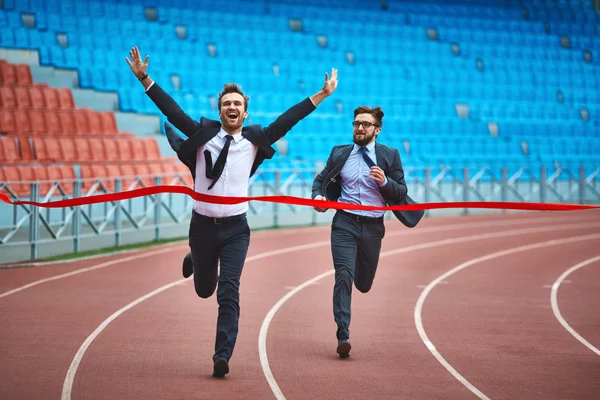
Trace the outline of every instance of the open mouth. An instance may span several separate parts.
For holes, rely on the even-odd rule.
[[[233,120],[237,119],[238,115],[236,112],[228,112],[227,115],[228,118],[232,120]]]

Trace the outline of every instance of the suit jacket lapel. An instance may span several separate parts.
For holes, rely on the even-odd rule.
[[[203,117],[204,120],[202,124],[199,132],[194,132],[191,137],[184,141],[180,146],[180,152],[185,156],[195,156],[197,149],[201,146],[205,144],[217,135],[222,125],[217,121],[206,119]]]
[[[249,141],[261,149],[265,154],[267,158],[271,158],[275,154],[275,150],[272,148],[270,143],[268,139],[261,131],[258,125],[251,125],[242,129],[242,135]]]
[[[340,174],[342,169],[350,155],[354,146],[352,145],[348,145],[347,147],[342,149],[340,153],[339,157],[331,173],[331,177],[333,178]]]
[[[385,161],[385,156],[383,153],[383,148],[377,143],[375,143],[375,152],[377,160],[377,166],[383,170],[385,170],[384,168],[386,164]]]

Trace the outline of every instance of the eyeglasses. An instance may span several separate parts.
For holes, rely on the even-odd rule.
[[[364,129],[367,129],[371,127],[372,126],[378,127],[378,125],[370,122],[362,121],[353,121],[352,124],[355,129],[361,126],[362,125]]]

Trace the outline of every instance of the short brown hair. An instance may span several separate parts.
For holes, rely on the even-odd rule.
[[[241,95],[244,99],[244,107],[245,111],[247,111],[249,99],[250,99],[249,96],[245,95],[242,89],[238,84],[234,83],[228,83],[223,85],[223,90],[219,93],[218,98],[218,108],[220,112],[221,106],[221,100],[224,95],[230,93],[237,93]]]
[[[378,126],[380,127],[383,125],[382,120],[384,116],[384,112],[382,110],[380,106],[373,108],[366,106],[360,106],[354,110],[354,117],[355,119],[358,114],[370,114],[374,117],[377,122]]]

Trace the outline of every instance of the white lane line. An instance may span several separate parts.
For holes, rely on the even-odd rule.
[[[121,258],[98,264],[66,273],[38,280],[0,294],[0,298],[2,298],[29,288],[48,282],[57,280],[103,268],[122,263],[136,260],[147,257],[154,256],[176,250],[181,250],[185,245],[178,245],[151,251],[145,252],[127,257]]]
[[[574,330],[566,321],[562,316],[558,304],[557,294],[561,283],[566,283],[565,278],[575,271],[590,264],[600,261],[600,255],[586,260],[575,265],[567,270],[556,280],[552,286],[551,295],[551,305],[555,316],[562,326],[581,343],[597,355],[600,356],[600,350],[591,344]]]
[[[187,279],[181,279],[163,286],[150,293],[135,300],[114,313],[99,325],[97,329],[86,339],[77,352],[68,370],[63,386],[62,399],[66,400],[71,398],[72,387],[77,369],[85,353],[93,341],[113,320],[126,311],[146,300],[176,285],[184,283]],[[278,255],[330,245],[330,241],[321,241],[267,252],[258,254],[247,258],[245,262],[248,262],[272,256]],[[401,233],[414,233],[441,232],[451,230],[482,227],[488,227],[491,223],[485,222],[460,224],[451,226],[432,227],[423,229],[419,231],[407,231],[393,232],[390,236]],[[541,218],[533,218],[530,220],[501,221],[495,225],[501,226],[526,224],[531,222],[541,220]],[[304,287],[313,283],[311,280],[301,287],[294,287],[290,293],[293,295]],[[264,362],[261,356],[261,363],[263,366],[263,371],[268,370],[268,362]],[[556,218],[549,218],[543,220],[556,221]],[[265,348],[265,361],[266,359],[266,346]],[[56,279],[64,276],[57,276]],[[101,266],[90,267],[96,268]]]
[[[101,268],[102,268],[126,261],[131,261],[136,259],[162,253],[158,253],[154,250],[148,253],[141,253],[141,254],[107,262],[88,267],[75,271],[50,277],[36,281],[0,294],[0,298],[10,295],[40,284],[60,279]],[[457,229],[478,228],[476,227],[490,226],[490,222],[476,222],[454,225],[446,225],[438,227],[429,227],[418,230],[412,230],[408,231],[402,230],[391,232],[386,235],[388,237],[436,232],[443,232]],[[499,227],[506,226],[519,225],[537,222],[555,222],[561,220],[556,218],[539,218],[534,218],[503,221],[497,221],[491,225]],[[329,245],[330,241],[316,242],[310,245],[296,246],[300,250]],[[188,245],[183,243],[174,245],[170,244],[161,245],[161,250],[166,249],[177,249],[181,246]],[[279,249],[269,253],[271,255],[278,255]],[[77,260],[70,260],[64,262],[71,262],[84,260],[84,258]],[[104,257],[110,255],[100,255]]]
[[[174,286],[185,283],[189,279],[181,279],[165,285],[133,301],[115,312],[98,326],[85,340],[78,350],[71,363],[66,375],[63,385],[61,400],[67,400],[71,398],[73,382],[78,368],[88,348],[101,332],[114,320],[126,311],[132,308],[146,300]],[[322,242],[316,242],[303,245],[284,248],[278,250],[261,253],[248,257],[245,262],[248,262],[263,259],[269,257],[318,247],[323,245]]]
[[[572,224],[561,225],[555,224],[550,226],[540,227],[473,235],[424,243],[381,253],[380,258],[393,255],[445,245],[517,235],[553,231],[557,229],[557,225],[561,229],[579,229],[587,227],[595,227],[600,226],[600,223],[574,223]],[[270,368],[268,357],[266,344],[269,326],[272,320],[281,307],[291,298],[297,293],[308,286],[330,275],[334,274],[335,270],[329,270],[301,284],[281,298],[269,311],[262,324],[259,333],[258,343],[260,360],[264,375],[273,393],[278,400],[284,400],[285,398]],[[486,222],[477,226],[491,227],[511,225],[504,222],[498,224]],[[455,229],[463,230],[465,226],[473,227],[474,224],[455,225]],[[520,220],[523,225],[531,222],[531,220]],[[556,222],[556,218],[549,218],[548,221],[552,222]],[[441,229],[446,230],[444,225]],[[425,229],[420,232],[424,233]]]
[[[496,258],[521,252],[559,245],[588,240],[600,239],[600,234],[586,235],[540,242],[534,244],[516,247],[493,253],[467,261],[449,270],[432,281],[419,296],[414,312],[414,319],[417,330],[424,344],[434,356],[453,376],[478,397],[482,399],[489,399],[486,395],[481,392],[451,366],[436,349],[434,344],[429,339],[425,331],[422,320],[422,311],[423,305],[428,295],[435,286],[442,280],[446,279],[455,273],[461,270],[478,263],[491,260]],[[562,226],[557,229],[565,230]]]
[[[123,255],[138,252],[144,251],[144,248],[137,248],[135,249],[117,250],[105,253],[98,254],[74,258],[62,260],[48,261],[34,261],[18,264],[4,264],[0,265],[0,270],[5,269],[34,268],[42,267],[59,264],[68,264],[76,262],[119,255]],[[150,246],[145,249],[156,249],[169,247],[173,247],[187,243],[187,241],[181,240],[177,240],[172,242]]]

